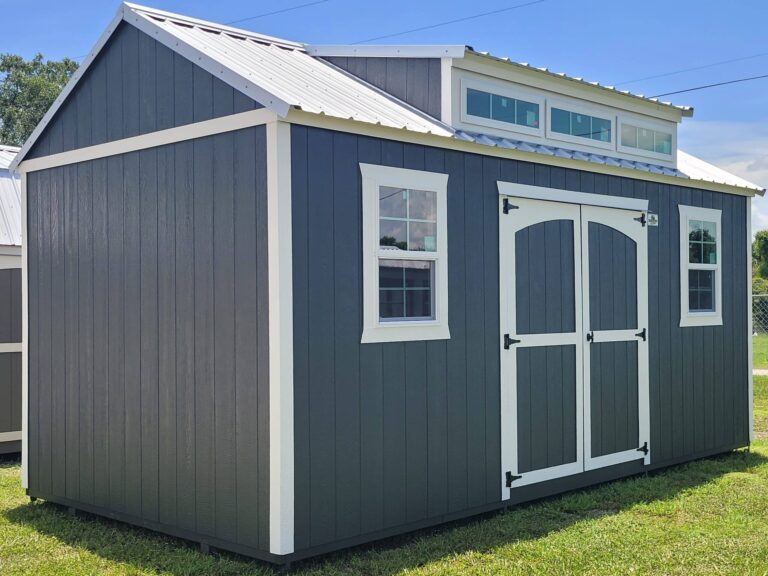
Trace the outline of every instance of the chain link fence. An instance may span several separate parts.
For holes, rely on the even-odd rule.
[[[752,297],[753,332],[756,334],[768,334],[768,294],[757,294]]]

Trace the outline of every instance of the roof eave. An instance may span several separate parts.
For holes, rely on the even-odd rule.
[[[399,58],[463,58],[468,47],[464,45],[305,45],[305,49],[309,55],[319,57],[376,57]]]

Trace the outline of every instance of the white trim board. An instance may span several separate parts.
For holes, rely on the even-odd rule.
[[[22,227],[22,288],[22,404],[22,412],[21,416],[22,428],[22,458],[21,477],[22,487],[26,490],[29,486],[28,478],[29,472],[29,453],[28,449],[29,439],[29,423],[28,419],[29,405],[28,394],[29,382],[29,348],[28,344],[29,332],[28,272],[27,216],[27,173],[22,173],[20,177],[21,181],[21,205]]]
[[[565,190],[500,181],[497,181],[500,195],[531,199],[574,204],[642,211],[648,211],[648,199],[642,199],[577,192]]]
[[[293,314],[291,178],[291,126],[285,122],[275,121],[266,124],[268,197],[267,201],[268,229],[269,366],[270,500],[269,504],[270,524],[269,552],[278,555],[285,555],[294,552],[294,443],[293,382]]]
[[[463,58],[466,50],[465,45],[305,45],[306,52],[311,56],[324,57],[356,57],[411,58]]]
[[[47,169],[161,146],[266,124],[278,117],[268,109],[263,108],[167,129],[137,136],[23,161],[19,164],[17,171],[21,173]]]
[[[23,344],[20,342],[14,342],[10,343],[0,343],[0,354],[7,353],[18,353],[23,352]]]
[[[0,254],[0,269],[17,269],[22,267],[22,261],[21,254],[15,255]]]
[[[5,442],[19,441],[22,440],[22,431],[11,431],[9,432],[0,432],[0,443]]]
[[[749,438],[751,444],[754,439],[754,408],[753,385],[753,326],[752,303],[752,227],[751,223],[752,215],[752,199],[747,197],[746,204],[746,253],[747,315],[748,360],[748,396],[749,412],[748,416],[749,428]]]

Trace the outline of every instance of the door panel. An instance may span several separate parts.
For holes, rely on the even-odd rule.
[[[636,220],[637,214],[627,210],[582,206],[582,260],[585,272],[582,279],[584,327],[589,342],[584,348],[585,466],[587,470],[639,459],[649,461],[647,451],[639,450],[648,439],[647,396],[647,229]]]
[[[634,450],[636,459],[643,456],[635,451],[639,445],[638,397],[638,372],[637,341],[596,343],[590,345],[591,358],[589,380],[590,388],[591,440],[590,453],[591,457],[600,457],[615,453]]]
[[[576,345],[521,348],[517,352],[518,475],[530,472],[577,462],[576,440],[577,435],[576,414]]]
[[[574,246],[574,222],[570,220],[556,220],[534,224],[515,233],[516,322],[517,334],[541,334],[574,332],[576,311],[575,293]]]

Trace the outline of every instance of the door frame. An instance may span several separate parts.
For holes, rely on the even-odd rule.
[[[514,483],[515,488],[586,471],[585,456],[584,393],[578,393],[579,388],[583,391],[585,387],[584,345],[585,339],[583,304],[583,273],[581,230],[581,206],[599,206],[647,213],[648,200],[578,192],[501,181],[497,181],[499,197],[499,230],[500,334],[499,345],[500,361],[501,461],[501,500],[511,498],[511,491],[507,484],[507,471],[517,476],[517,392],[514,378],[517,368],[517,354],[504,349],[504,334],[520,340],[514,348],[540,345],[544,339],[551,345],[554,338],[576,346],[576,386],[577,457],[575,462],[528,473]],[[515,267],[514,256],[516,231],[543,221],[562,219],[574,219],[573,205],[578,211],[574,224],[574,238],[575,312],[576,328],[573,334],[530,335],[524,338],[514,336],[510,320],[513,316],[516,299]],[[509,226],[509,215],[504,212],[505,201],[510,202],[512,198],[522,200],[552,201],[552,209],[521,221],[523,225]],[[641,432],[649,420],[647,338],[644,345],[638,347],[638,379],[643,372],[645,385],[639,383],[638,403]],[[638,300],[641,288],[645,294],[643,309],[645,321],[641,322],[641,305],[638,301],[638,322],[647,327],[647,282],[638,281]],[[644,260],[647,273],[647,241],[643,246]],[[513,378],[510,385],[504,385],[505,375]],[[644,458],[645,465],[650,462],[650,451]],[[645,362],[641,361],[640,349],[644,349]],[[638,261],[642,255],[638,246]]]

